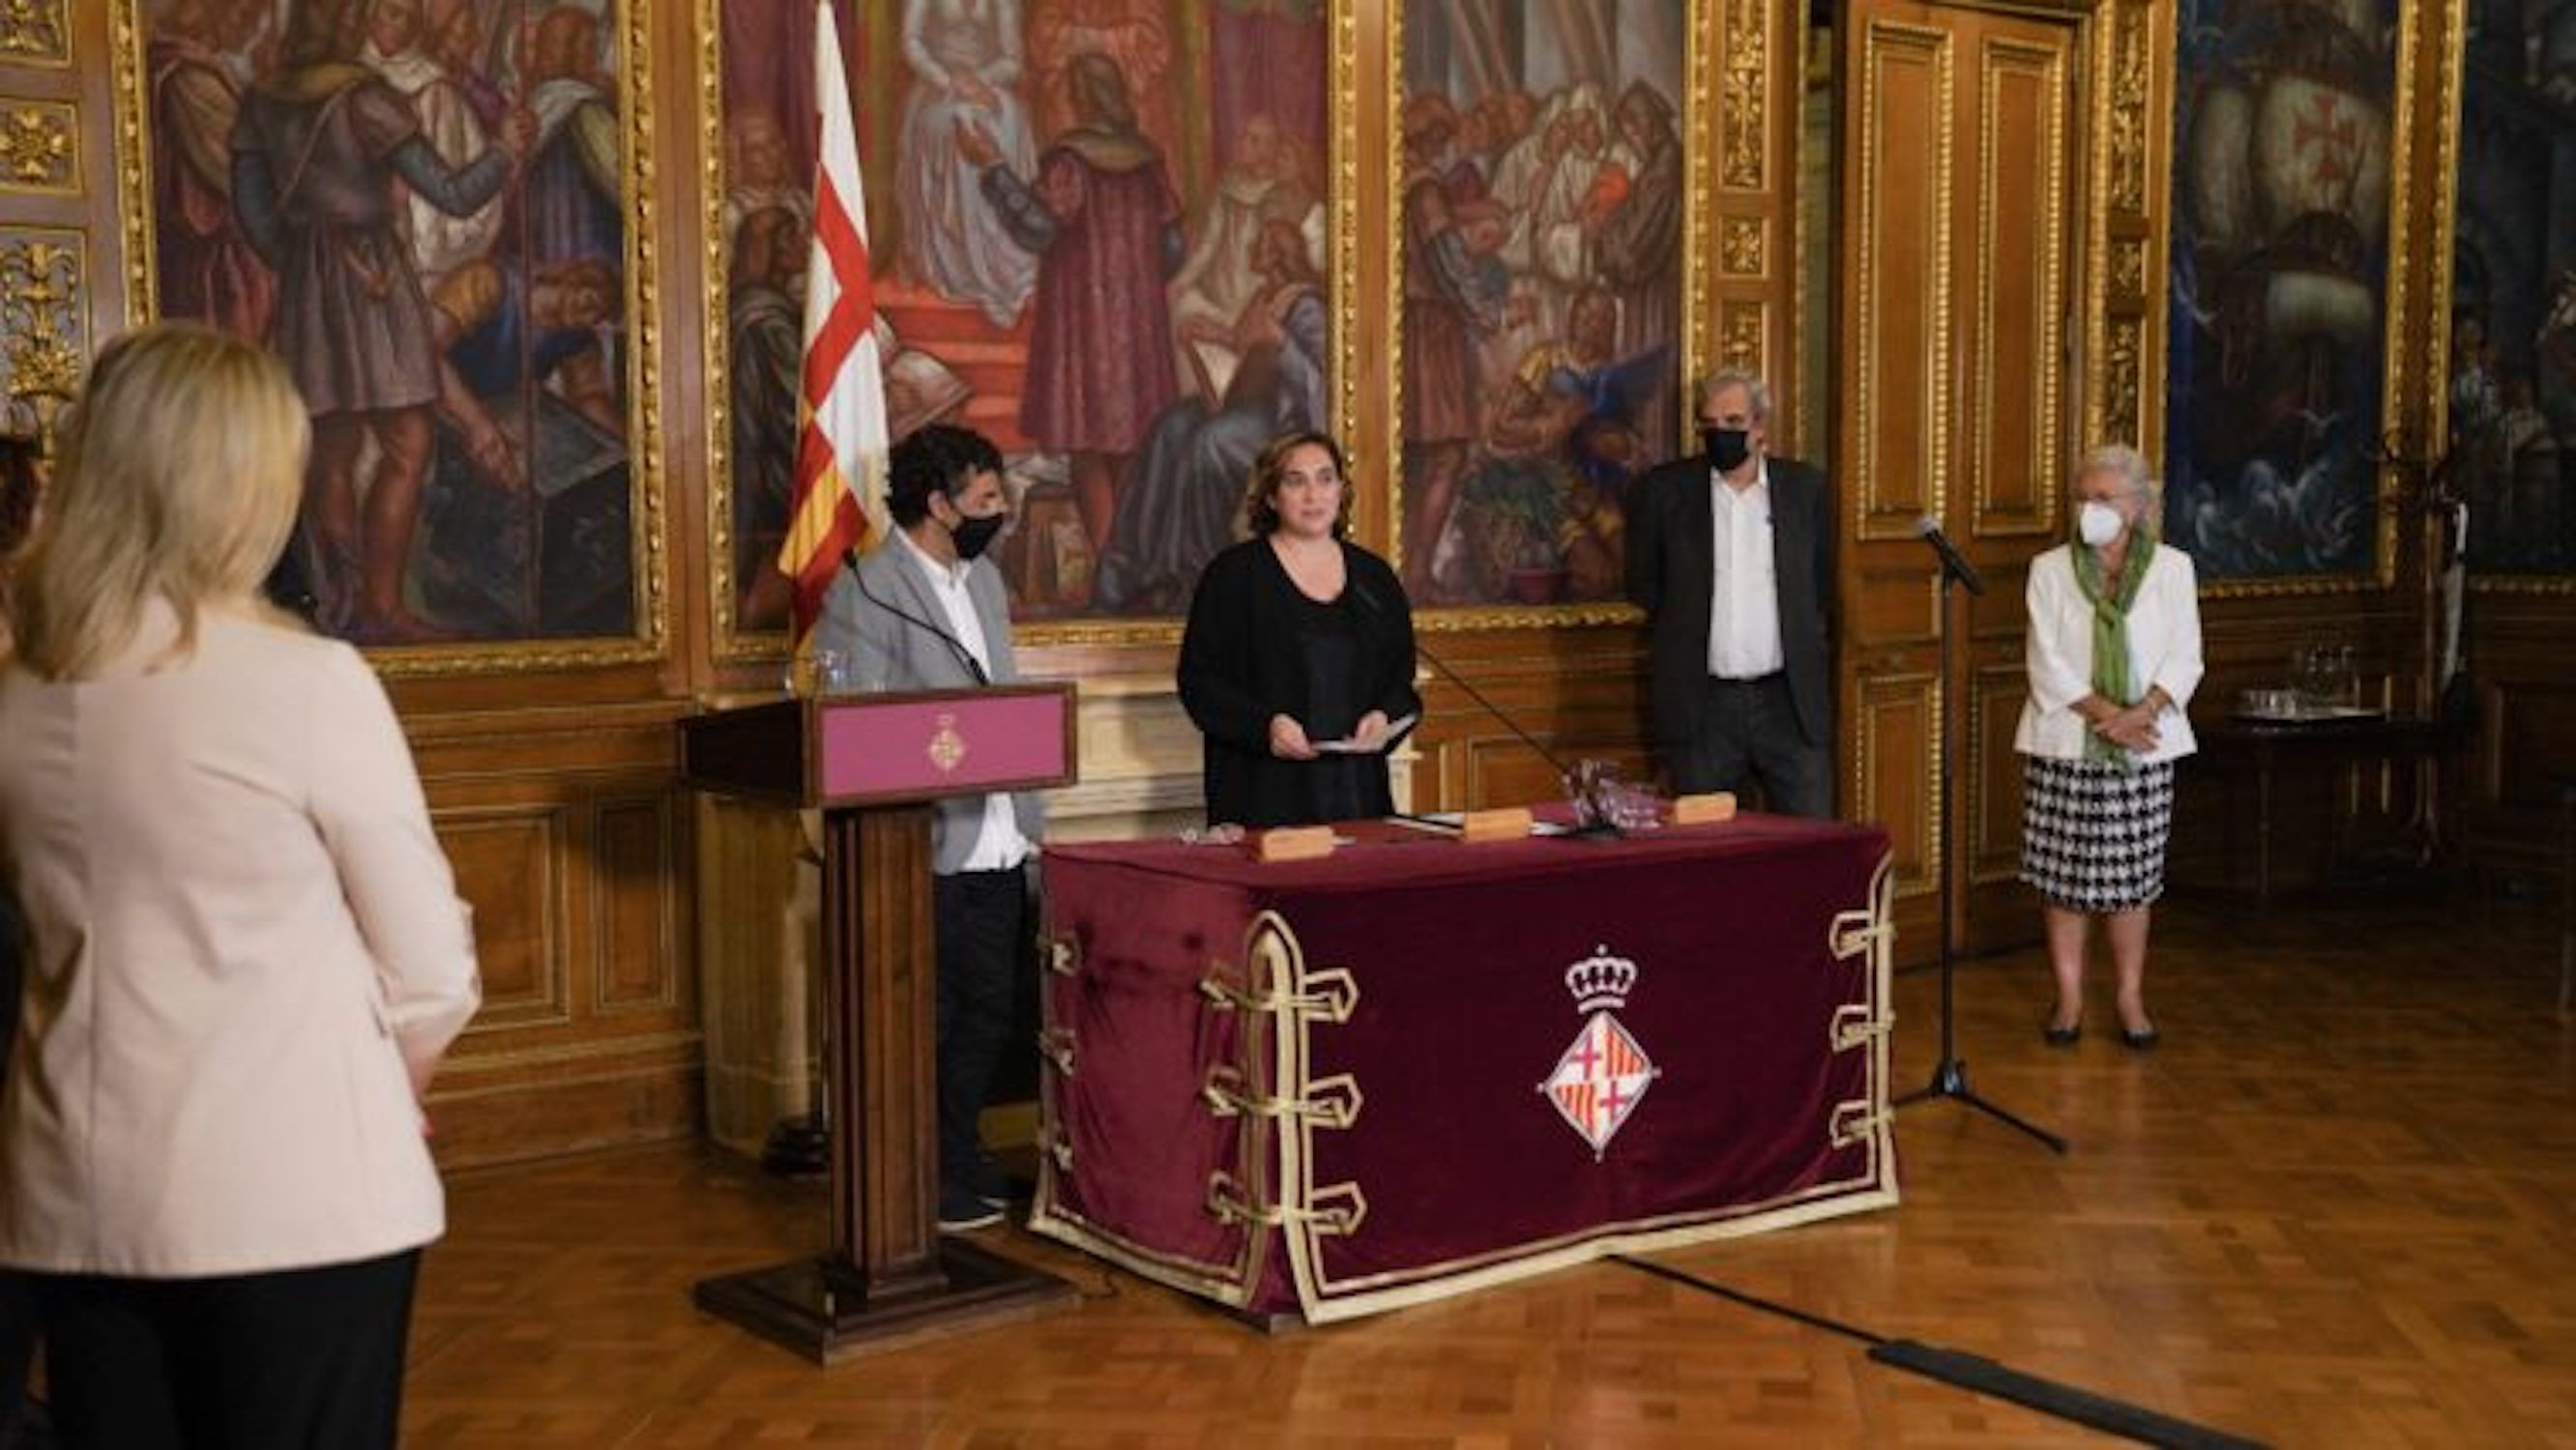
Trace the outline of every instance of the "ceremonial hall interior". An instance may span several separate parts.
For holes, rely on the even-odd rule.
[[[2553,0],[550,0],[0,0],[0,404],[40,516],[55,433],[101,346],[158,319],[201,323],[276,350],[300,380],[341,364],[294,323],[303,276],[255,240],[335,185],[391,216],[370,281],[423,299],[438,378],[414,514],[341,553],[299,528],[313,629],[358,647],[391,700],[471,924],[481,1001],[422,1098],[448,1226],[419,1260],[399,1432],[408,1447],[1993,1444],[2576,1445],[2576,7]],[[2087,547],[2085,483],[2112,444],[2144,456],[2142,536],[2190,559],[2199,653],[2145,978],[2154,1029],[2131,1032],[2099,937],[2071,1041],[2025,856],[2040,558]],[[1309,835],[1216,830],[1182,651],[1201,567],[1237,540],[1256,454],[1292,428],[1338,439],[1351,543],[1388,563],[1409,613],[1419,714],[1385,760],[1398,813]],[[1694,460],[1723,385],[1754,399],[1770,479],[1822,478],[1830,823],[1688,789],[1656,729],[1658,609],[1636,596],[1654,468]],[[991,545],[1018,680],[871,705],[799,643],[811,459],[853,405],[892,438],[948,423],[992,440],[1010,520]],[[943,780],[1044,795],[1033,912],[983,1135],[1011,1188],[1000,1224],[938,1228],[931,823]],[[409,104],[393,138],[361,155],[311,141],[248,188],[259,116],[331,84]],[[381,501],[406,459],[387,429],[344,464]],[[394,164],[504,177],[469,206]],[[18,1440],[46,1446],[42,1347]]]

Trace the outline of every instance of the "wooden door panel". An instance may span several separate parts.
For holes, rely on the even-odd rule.
[[[1978,888],[2017,883],[2022,839],[2021,810],[2021,773],[2013,742],[2021,710],[2028,695],[2027,674],[2021,663],[1979,665],[1969,678],[1968,763],[1962,772],[1967,848],[1962,862],[1972,895]]]
[[[2072,445],[2069,344],[2078,323],[2075,250],[2087,197],[2075,102],[2084,92],[2089,20],[1905,0],[1847,0],[1837,31],[1842,68],[1843,237],[1837,253],[1840,342],[1835,459],[1843,477],[1843,738],[1854,814],[1886,823],[1896,840],[1899,935],[1907,959],[1932,955],[1940,865],[1954,860],[1955,940],[2010,940],[2033,922],[2018,886],[2019,762],[2009,745],[2021,698],[2021,586],[2029,557],[2060,528],[2059,490]],[[1915,526],[1929,515],[1990,579],[1986,597],[1958,602],[1951,621],[1955,674],[1948,699],[1940,683],[1938,566]],[[1939,778],[1945,741],[1957,772],[1956,797],[1941,810]]]
[[[1851,488],[1859,502],[1852,514],[1861,539],[1904,539],[1925,512],[1937,512],[1945,472],[1950,371],[1945,364],[1952,347],[1949,297],[1951,185],[1949,112],[1953,103],[1953,39],[1937,28],[1872,18],[1861,39],[1861,121],[1853,188],[1846,196],[1847,214],[1857,218],[1844,354],[1850,365],[1845,387],[1857,384],[1857,395],[1844,410]]]
[[[2066,151],[2070,102],[2068,32],[2042,30],[2032,37],[1987,35],[1978,52],[1976,159],[1977,241],[1966,343],[1971,350],[1962,410],[1971,513],[1964,537],[1978,541],[2044,534],[2053,529],[2055,484],[2065,444],[2065,338],[2068,321]]]
[[[1932,828],[1938,781],[1937,742],[1942,713],[1938,678],[1932,671],[1882,674],[1864,682],[1856,717],[1858,748],[1854,758],[1855,813],[1862,819],[1880,821],[1890,832],[1894,858],[1894,886],[1898,896],[1930,896],[1937,880],[1940,848]]]

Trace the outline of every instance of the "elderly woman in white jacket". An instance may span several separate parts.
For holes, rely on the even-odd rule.
[[[2152,1049],[2159,1037],[2142,997],[2152,903],[2162,894],[2174,790],[2174,762],[2197,748],[2185,708],[2204,670],[2195,571],[2189,556],[2158,541],[2158,488],[2137,451],[2116,444],[2093,451],[2075,471],[2072,494],[2076,538],[2034,559],[2028,578],[2027,697],[2014,744],[2025,760],[2023,877],[2041,893],[2057,1002],[2043,1035],[2052,1046],[2071,1046],[2079,1039],[2090,920],[2102,918],[2114,965],[2121,1038],[2131,1049]]]

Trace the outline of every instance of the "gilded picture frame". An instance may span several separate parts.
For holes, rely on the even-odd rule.
[[[2181,0],[2175,29],[2201,49],[2175,51],[2173,118],[2165,136],[2174,217],[2167,260],[2163,454],[2166,539],[2196,556],[2203,596],[2215,598],[2315,595],[2386,589],[2395,582],[2402,500],[2389,440],[2403,434],[2433,351],[2409,345],[2414,292],[2430,280],[2417,274],[2420,9],[2385,0],[2354,0],[2370,24],[2349,27],[2368,56],[2366,69],[2339,52],[2338,65],[2353,74],[2319,81],[2303,65],[2268,65],[2270,52],[2335,40],[2314,30],[2260,40],[2240,54],[2240,32],[2215,11],[2255,13],[2235,0]],[[2303,425],[2312,443],[2289,462],[2252,448],[2213,483],[2192,440],[2208,398],[2221,393],[2260,407],[2273,374],[2289,369],[2271,323],[2299,303],[2349,314],[2336,291],[2366,295],[2378,314],[2366,334],[2379,353],[2358,359],[2379,374],[2365,394],[2312,386],[2295,409],[2285,404],[2265,424],[2274,434]],[[2289,256],[2268,275],[2209,276],[2216,248],[2194,249],[2218,215],[2284,218],[2232,250],[2253,260]],[[2231,326],[2248,337],[2261,378],[2227,379],[2222,358],[2205,370],[2221,374],[2195,419],[2191,349]],[[2329,330],[2352,331],[2346,315],[2322,317],[2290,343],[2348,368],[2354,350],[2325,345]],[[2377,245],[2345,238],[2310,224],[2319,215],[2383,227]],[[2371,158],[2366,113],[2375,101],[2385,124],[2384,154]],[[2342,175],[2343,215],[2306,194]],[[2352,211],[2355,194],[2375,179],[2386,188],[2385,206]],[[2236,178],[2205,174],[2210,159],[2241,145]],[[2306,129],[2272,113],[2276,102],[2315,109]],[[2232,141],[2207,133],[2213,115],[2245,133]],[[2321,530],[2342,542],[2321,552],[2307,540]],[[2331,261],[2302,271],[2295,261],[2312,251]],[[2249,196],[2242,209],[2221,208],[2215,198]],[[2352,417],[2355,396],[2370,400],[2364,416]]]
[[[738,532],[746,477],[735,447],[734,369],[742,365],[724,322],[733,310],[742,204],[733,170],[743,143],[727,103],[726,0],[694,0],[692,19],[700,127],[698,209],[707,329],[703,364],[708,482],[704,520],[712,653],[721,662],[750,665],[782,658],[788,642],[783,628],[746,607],[760,548]],[[1329,327],[1325,425],[1348,440],[1355,420],[1353,351],[1359,344],[1357,132],[1359,97],[1356,0],[1316,0],[1325,88],[1316,160],[1320,173],[1322,281]],[[899,182],[878,164],[902,111],[886,73],[898,60],[887,37],[899,27],[883,23],[903,11],[893,0],[856,0],[837,8],[865,171],[872,248],[878,257],[902,242],[889,197]],[[1076,645],[1169,647],[1180,638],[1180,607],[1148,613],[1026,610],[1013,542],[1007,535],[997,549],[1015,591],[1015,635],[1023,648]],[[1173,14],[1194,18],[1199,6],[1172,6]],[[1204,95],[1184,105],[1214,104]]]
[[[621,394],[612,416],[623,436],[592,426],[590,438],[614,438],[615,448],[594,457],[577,483],[552,475],[551,435],[521,440],[510,459],[531,514],[543,514],[552,499],[599,485],[623,469],[624,491],[584,516],[588,527],[624,513],[624,587],[587,601],[588,613],[623,610],[625,631],[555,630],[419,643],[358,638],[373,665],[386,676],[453,676],[550,671],[651,663],[667,658],[671,633],[659,323],[663,302],[655,243],[660,209],[651,154],[655,57],[649,39],[653,9],[648,0],[600,0],[576,6],[590,16],[600,57],[615,71],[600,87],[613,99],[619,255],[614,302],[622,311],[563,324],[625,341],[600,345],[612,387]],[[113,85],[118,141],[115,170],[125,241],[129,321],[139,324],[163,315],[163,279],[158,276],[152,61],[153,22],[162,7],[149,0],[112,0]],[[535,581],[556,556],[527,546],[525,590],[534,599],[545,586]],[[563,545],[613,559],[615,544],[571,539],[577,529],[567,520]],[[545,378],[522,379],[532,417]],[[519,303],[522,323],[535,317],[532,303]],[[525,298],[547,283],[523,282]],[[543,619],[543,605],[531,604],[531,621]],[[585,272],[604,304],[607,290]]]
[[[1669,99],[1681,160],[1677,315],[1669,330],[1669,359],[1655,374],[1663,395],[1631,421],[1651,463],[1691,452],[1692,387],[1717,362],[1762,370],[1767,322],[1762,302],[1718,298],[1718,262],[1709,232],[1720,188],[1762,188],[1774,31],[1766,6],[1717,0],[1668,0],[1680,56]],[[1407,462],[1405,359],[1421,342],[1404,336],[1409,182],[1405,120],[1420,56],[1410,52],[1408,16],[1418,11],[1444,26],[1454,17],[1427,0],[1389,0],[1386,8],[1388,149],[1383,207],[1391,359],[1385,445],[1390,556],[1405,572],[1420,629],[1437,632],[1630,624],[1643,617],[1605,578],[1577,601],[1454,596],[1438,584],[1423,548],[1458,550],[1463,527],[1449,521],[1466,508],[1471,482],[1461,482],[1441,521],[1417,518],[1426,488]],[[1736,255],[1726,275],[1757,278],[1767,249],[1797,268],[1794,216],[1766,249],[1763,224],[1749,216],[1718,218]],[[1729,86],[1744,97],[1721,116],[1714,98],[1720,58],[1711,43],[1723,23]],[[1799,364],[1793,326],[1773,380],[1776,387],[1795,381]],[[1613,64],[1608,75],[1632,91],[1643,78]],[[1626,90],[1599,98],[1614,116]],[[1468,469],[1485,453],[1480,443],[1468,445]],[[1533,23],[1526,8],[1512,17],[1524,30]]]

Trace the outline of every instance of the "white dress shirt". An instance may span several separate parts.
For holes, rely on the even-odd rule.
[[[2062,545],[2039,555],[2032,563],[2026,588],[2028,696],[2017,727],[2015,747],[2021,754],[2065,760],[2084,760],[2091,730],[2072,706],[2092,692],[2093,613],[2073,573],[2072,545]],[[2150,686],[2161,686],[2171,703],[2154,720],[2158,746],[2140,756],[2142,763],[2169,761],[2195,752],[2196,742],[2185,710],[2204,671],[2195,566],[2187,552],[2159,544],[2126,617],[2131,687],[2142,699]]]
[[[1739,491],[1712,468],[1709,478],[1712,501],[1712,572],[1708,672],[1724,679],[1753,679],[1782,670],[1785,661],[1776,588],[1774,534],[1767,462],[1757,460],[1755,482]]]
[[[941,563],[922,550],[902,529],[894,530],[896,544],[919,569],[950,630],[989,679],[992,669],[991,653],[967,585],[972,562]],[[960,870],[995,871],[1019,867],[1032,849],[1020,831],[1009,794],[987,793],[975,842]]]

